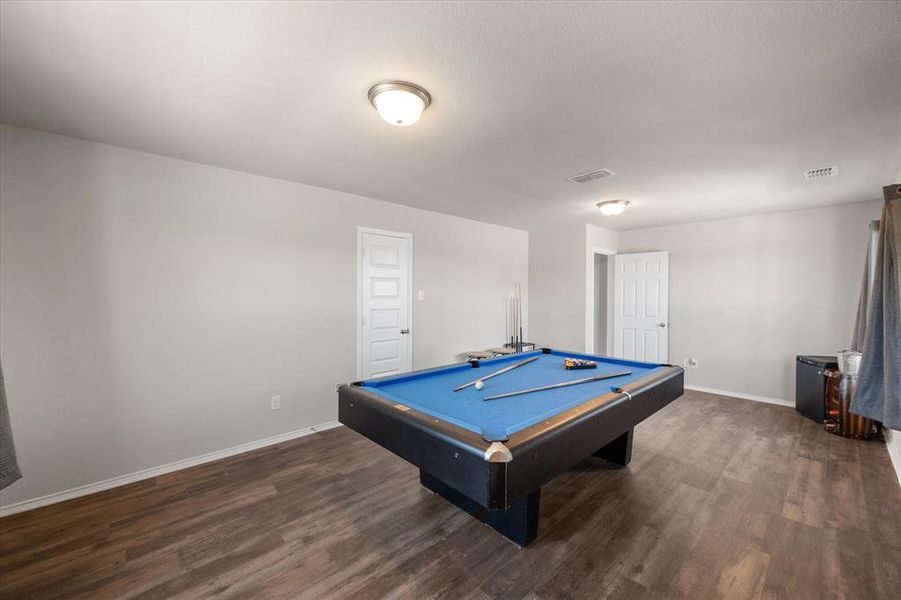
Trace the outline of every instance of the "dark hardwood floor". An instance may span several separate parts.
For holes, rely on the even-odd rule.
[[[690,392],[637,428],[632,465],[619,471],[592,457],[543,488],[539,539],[523,551],[419,485],[417,469],[344,427],[206,465],[0,520],[0,580],[3,598],[384,598],[679,598],[898,598],[901,587],[901,492],[884,444],[846,440],[829,434],[788,408]]]

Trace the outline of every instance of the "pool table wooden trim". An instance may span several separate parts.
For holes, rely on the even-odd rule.
[[[508,469],[505,490],[507,503],[512,503],[548,482],[565,470],[609,444],[682,395],[684,391],[684,370],[678,367],[667,366],[618,389],[623,391],[604,394],[557,415],[546,421],[514,433],[506,443],[513,456]]]
[[[493,449],[504,448],[510,452],[506,458],[490,451],[492,445],[477,433],[376,394],[360,382],[339,386],[339,421],[377,443],[489,509],[507,508],[576,463],[608,444],[683,393],[683,371],[680,367],[666,366],[621,388],[622,392],[610,392],[594,398],[542,422],[512,434],[502,445],[495,443]]]
[[[498,498],[505,498],[506,474],[505,463],[486,460],[486,453],[491,445],[478,434],[448,422],[381,397],[363,386],[351,384],[339,386],[339,421],[464,494],[487,508],[507,508],[498,504]]]

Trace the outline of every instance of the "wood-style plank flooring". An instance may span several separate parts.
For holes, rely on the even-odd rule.
[[[637,428],[631,467],[617,470],[597,459],[587,459],[543,488],[539,538],[523,551],[419,485],[417,469],[344,427],[109,491],[0,520],[0,593],[5,598],[483,598],[898,598],[901,587],[901,491],[882,443],[857,442],[830,435],[789,408],[690,392]]]

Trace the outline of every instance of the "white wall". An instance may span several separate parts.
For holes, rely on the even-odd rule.
[[[590,252],[602,252],[611,254],[616,253],[618,246],[619,232],[588,224],[585,228],[586,244]]]
[[[582,352],[585,342],[584,338],[585,288],[586,256],[585,251],[585,224],[558,229],[531,232],[529,236],[529,281],[531,291],[529,301],[530,340],[541,346]]]
[[[336,419],[335,384],[354,378],[356,224],[409,232],[414,235],[414,287],[426,291],[425,301],[414,301],[414,368],[449,362],[460,351],[499,345],[505,333],[505,297],[515,281],[528,282],[528,233],[395,205],[366,198],[3,125],[0,134],[0,348],[15,438],[24,478],[1,494],[5,505]],[[269,411],[269,396],[280,393],[282,410]]]
[[[886,429],[885,432],[886,442],[887,448],[893,464],[899,483],[901,485],[901,432]]]
[[[901,484],[901,431],[886,430],[886,437],[887,447],[890,455],[900,484]],[[901,248],[901,205],[897,200],[890,205],[893,207],[893,218],[895,225],[895,248]],[[901,280],[901,262],[896,261],[898,272],[899,280]],[[901,181],[901,171],[896,176],[895,181]]]
[[[531,289],[529,297],[532,338],[539,345],[580,352],[594,350],[595,317],[594,252],[615,254],[617,245],[617,232],[590,225],[579,225],[530,233],[530,251],[529,278]]]
[[[663,250],[670,252],[670,362],[680,365],[685,357],[697,357],[700,368],[686,370],[686,384],[789,401],[793,401],[795,360],[796,354],[830,354],[849,346],[863,274],[869,221],[880,218],[881,201],[777,213],[690,224],[620,232],[619,249],[620,253]]]

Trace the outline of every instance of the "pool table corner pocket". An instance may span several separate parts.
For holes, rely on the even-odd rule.
[[[511,462],[513,457],[511,451],[502,442],[496,441],[490,443],[484,454],[486,462],[505,463]]]

